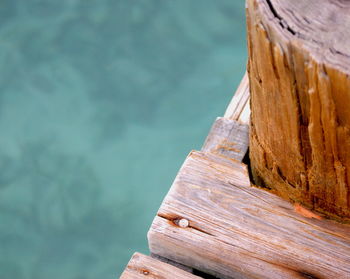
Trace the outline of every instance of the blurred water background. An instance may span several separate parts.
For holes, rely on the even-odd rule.
[[[0,279],[48,279],[117,278],[134,251],[148,253],[146,234],[160,204],[179,168],[190,150],[200,148],[214,119],[223,113],[245,70],[246,56],[244,0],[0,0],[0,243]]]

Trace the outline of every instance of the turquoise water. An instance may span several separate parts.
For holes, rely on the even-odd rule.
[[[244,1],[217,0],[0,0],[0,169],[0,279],[52,279],[117,278],[134,251],[148,253],[146,233],[161,202],[184,159],[191,149],[199,149],[215,117],[222,115],[245,69],[246,55]]]

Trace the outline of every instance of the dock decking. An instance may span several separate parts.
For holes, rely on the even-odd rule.
[[[220,278],[350,278],[350,226],[323,219],[301,207],[290,203],[265,190],[252,185],[249,176],[248,167],[242,161],[248,149],[249,127],[249,97],[248,80],[245,76],[226,112],[225,116],[216,120],[201,151],[192,151],[187,157],[154,220],[148,234],[150,252],[184,265],[189,266]],[[154,276],[150,278],[194,278],[192,277],[178,277],[171,272],[160,277]],[[147,266],[148,260],[141,258]],[[142,277],[127,277],[122,279]]]

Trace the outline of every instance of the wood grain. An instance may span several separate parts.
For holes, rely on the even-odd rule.
[[[250,98],[249,87],[249,81],[247,73],[245,73],[238,88],[237,89],[231,101],[228,106],[224,115],[225,118],[228,118],[240,122],[238,123],[249,125],[250,119],[250,106],[249,102]]]
[[[172,279],[176,278],[181,279],[199,279],[200,277],[191,274],[185,271],[163,262],[156,259],[139,253],[135,253],[132,257],[123,273],[120,278],[123,279],[144,279],[148,278],[159,279]]]
[[[218,117],[214,123],[209,133],[201,150],[205,152],[210,152],[215,154],[219,154],[240,161],[242,161],[247,152],[249,144],[249,126],[244,124],[240,124],[238,121],[229,119],[228,118]]]
[[[293,205],[267,191],[250,186],[250,183],[246,166],[234,160],[208,153],[193,151],[189,155],[176,178],[157,215],[148,234],[149,245],[151,252],[190,266],[221,278],[350,278],[350,227],[331,221],[308,218],[295,212]],[[189,224],[185,227],[179,225],[181,220],[188,220],[180,224]]]
[[[294,1],[290,0],[247,0],[247,20],[249,61],[248,66],[251,101],[250,157],[255,182],[275,189],[277,194],[284,198],[298,203],[343,222],[350,222],[350,69],[350,1],[330,0],[319,1],[315,0]]]

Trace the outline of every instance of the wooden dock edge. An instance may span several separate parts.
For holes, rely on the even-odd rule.
[[[162,204],[148,234],[149,245],[151,252],[181,263],[188,265],[220,278],[350,278],[350,227],[332,221],[313,218],[299,213],[292,204],[264,190],[251,186],[247,166],[235,160],[220,155],[193,150],[187,158]]]
[[[210,132],[201,152],[195,151],[188,156],[155,218],[148,234],[149,244],[151,252],[198,269],[221,278],[350,278],[350,227],[326,220],[319,220],[296,209],[293,205],[266,191],[250,186],[248,172],[241,171],[248,168],[240,163],[242,156],[234,157],[241,152],[228,152],[227,148],[220,151],[215,145],[222,145],[225,137],[234,137],[234,130],[228,132],[221,128],[231,121],[230,128],[237,124],[249,126],[249,88],[247,76],[245,75],[223,118],[219,118]],[[245,152],[248,147],[248,140],[246,140]],[[226,138],[226,142],[232,142]]]
[[[250,115],[249,98],[249,86],[246,72],[226,111],[224,117],[218,117],[214,123],[207,137],[201,150],[205,152],[210,152],[218,155],[227,156],[238,161],[242,161],[247,152],[249,143],[249,119]],[[130,268],[141,261],[147,263],[150,259],[148,257],[138,253],[135,253],[129,263],[121,277],[122,279],[131,278],[143,278],[141,274],[136,275],[131,272]],[[163,258],[162,263],[167,259],[167,264],[176,268],[182,264],[170,259],[172,257],[165,258],[152,252],[152,257],[158,257]],[[193,273],[194,269],[190,270],[186,269],[188,274]],[[176,278],[169,275],[160,278]],[[198,276],[194,278],[202,278]]]

